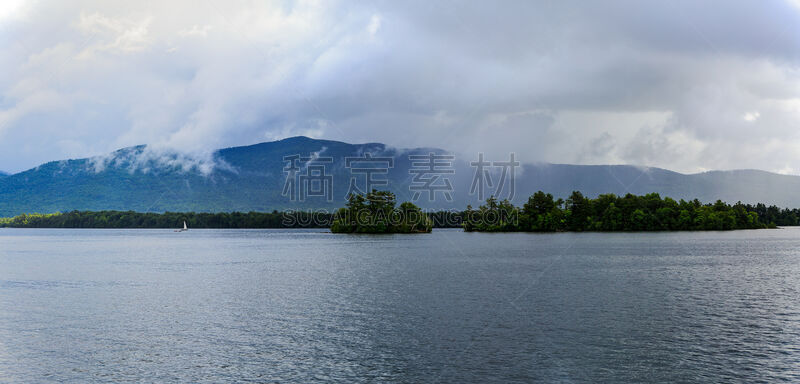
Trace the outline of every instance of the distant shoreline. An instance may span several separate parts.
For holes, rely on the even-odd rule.
[[[0,218],[0,228],[43,228],[84,229],[171,229],[182,228],[184,220],[190,229],[330,229],[333,222],[334,213],[325,211],[297,211],[201,213],[185,212],[145,213],[132,211],[70,211],[72,212],[45,214],[24,214],[9,218]],[[460,213],[438,211],[427,214],[432,218],[435,228],[461,228]]]
[[[771,228],[800,225],[800,211],[742,203],[728,204],[719,200],[712,204],[703,204],[696,199],[691,201],[676,200],[653,193],[641,196],[604,194],[591,199],[576,191],[567,199],[555,199],[552,194],[537,191],[522,207],[516,207],[509,200],[487,199],[486,204],[474,209],[468,205],[464,211],[443,211],[425,212],[409,202],[397,204],[393,192],[374,190],[364,196],[352,194],[346,207],[334,212],[325,210],[313,211],[231,212],[209,213],[183,212],[145,213],[130,211],[76,211],[48,214],[24,214],[9,218],[0,218],[0,227],[18,228],[169,229],[183,228],[185,222],[190,229],[329,229],[335,233],[426,233],[435,228],[462,228],[468,232],[655,232],[729,230]]]
[[[627,233],[631,234],[654,233],[692,233],[715,232],[757,231],[766,230],[775,230],[800,228],[800,226],[778,226],[774,227],[725,230],[664,230],[642,231],[567,231],[545,232],[517,231],[504,231],[488,232],[472,231],[466,232],[461,228],[452,227],[446,228],[433,228],[431,232],[450,231],[456,231],[471,234],[512,234],[510,233],[541,235],[564,234],[622,234]],[[292,231],[305,231],[311,233],[322,233],[336,235],[413,235],[416,233],[391,232],[393,233],[371,233],[367,232],[361,233],[356,232],[348,233],[339,233],[333,232],[328,228],[298,228],[196,228],[189,231],[256,231],[269,230]],[[157,231],[174,232],[175,228],[90,228],[44,227],[18,227],[0,226],[0,230],[20,230],[24,229],[37,230],[104,230],[112,231],[117,230],[121,231],[126,230]]]

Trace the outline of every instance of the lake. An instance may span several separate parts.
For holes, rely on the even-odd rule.
[[[165,230],[96,230],[0,229],[0,382],[188,382],[452,382],[457,383],[524,382],[800,382],[800,228],[772,230],[675,233],[624,233],[494,234],[439,230],[423,235],[336,235],[317,230],[191,230],[183,234]]]

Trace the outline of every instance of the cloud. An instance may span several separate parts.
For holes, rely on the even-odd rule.
[[[149,143],[148,148],[191,154],[210,153],[214,149],[301,134],[357,142],[379,141],[399,147],[439,146],[469,157],[480,151],[499,158],[515,151],[521,160],[572,163],[631,163],[690,172],[707,169],[758,168],[787,171],[787,164],[799,162],[800,84],[800,35],[795,33],[800,17],[796,1],[733,2],[713,1],[648,3],[622,0],[601,3],[513,1],[496,4],[469,1],[457,5],[425,1],[354,3],[331,1],[204,2],[116,3],[84,0],[69,4],[39,3],[0,7],[0,39],[5,51],[0,60],[0,167],[18,171],[52,159],[101,155],[123,147]]]
[[[381,17],[376,14],[371,17],[369,24],[367,28],[368,31],[370,36],[374,38],[377,34],[380,28],[381,24]]]
[[[757,111],[753,112],[749,112],[744,114],[742,118],[746,121],[749,122],[753,122],[757,120],[760,116],[760,113]]]
[[[183,37],[206,37],[211,29],[211,25],[205,25],[201,27],[196,24],[189,29],[182,30],[177,33]]]
[[[132,173],[169,172],[194,173],[205,176],[210,175],[215,169],[234,173],[238,171],[223,160],[218,158],[211,152],[189,152],[149,146],[136,146],[89,158],[87,171],[100,173],[112,168],[122,169]]]
[[[25,14],[25,0],[6,0],[0,3],[0,23],[15,19],[22,18]]]
[[[152,21],[152,17],[147,17],[139,21],[130,21],[123,19],[116,19],[107,17],[97,13],[87,14],[81,13],[77,28],[92,39],[99,40],[107,40],[86,48],[86,50],[80,54],[89,54],[93,51],[115,51],[126,53],[141,51],[146,49],[150,42],[148,34],[148,28]]]

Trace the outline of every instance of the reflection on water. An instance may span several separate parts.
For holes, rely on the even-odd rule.
[[[357,236],[293,230],[213,231],[193,230],[182,234],[155,230],[35,230],[1,229],[0,234],[0,381],[187,381],[208,382],[253,381],[532,382],[571,382],[800,381],[800,229],[691,233],[583,234],[484,234],[442,230],[429,235]]]

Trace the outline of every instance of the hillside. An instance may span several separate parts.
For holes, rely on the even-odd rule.
[[[295,137],[279,141],[222,149],[213,154],[214,167],[208,170],[176,153],[152,153],[144,146],[122,149],[105,157],[51,162],[20,173],[0,178],[0,216],[10,216],[22,213],[79,210],[132,210],[146,212],[185,211],[209,212],[228,211],[266,211],[290,209],[333,208],[343,206],[352,174],[343,158],[368,153],[375,157],[392,157],[395,162],[387,174],[388,188],[397,194],[399,200],[410,200],[414,194],[408,187],[413,184],[412,165],[408,155],[447,154],[442,149],[395,149],[379,143],[355,144]],[[627,193],[642,194],[657,192],[665,196],[710,202],[719,199],[731,202],[760,202],[790,207],[800,206],[800,177],[781,175],[756,170],[720,171],[686,175],[662,169],[614,165],[525,164],[517,174],[515,202],[519,204],[538,189],[564,197],[574,190],[582,190],[588,197],[608,192],[620,195]],[[332,162],[325,165],[327,174],[332,176],[332,202],[323,197],[310,197],[301,202],[291,200],[282,194],[286,181],[284,156],[298,155],[332,157]],[[456,159],[453,163],[454,174],[441,176],[449,178],[453,186],[453,201],[447,202],[442,192],[437,192],[435,201],[428,201],[427,191],[416,202],[424,208],[462,209],[468,204],[478,205],[477,194],[469,194],[474,171],[468,162],[476,159]],[[357,184],[363,188],[365,180],[363,174],[355,176]],[[495,187],[500,176],[498,168],[492,170]],[[492,194],[493,188],[486,188],[486,195]],[[375,179],[385,178],[378,174]]]

